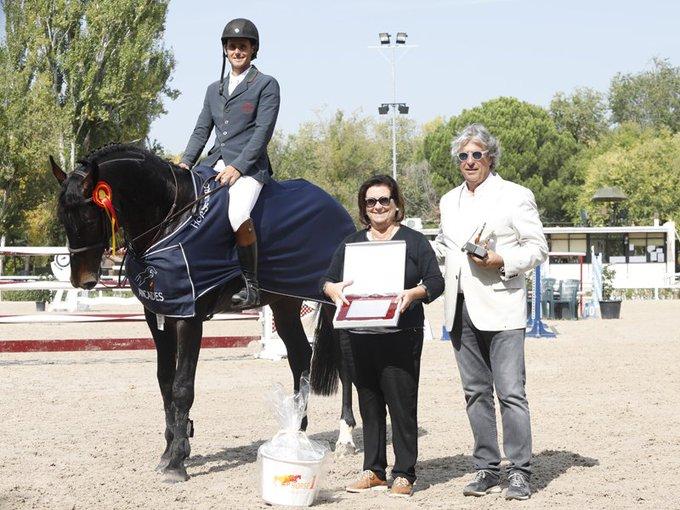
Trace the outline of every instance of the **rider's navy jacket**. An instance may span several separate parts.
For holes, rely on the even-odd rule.
[[[215,143],[207,157],[201,161],[201,165],[212,166],[221,158],[226,165],[233,165],[241,174],[250,176],[264,184],[269,182],[272,171],[267,151],[267,145],[272,136],[278,114],[280,102],[279,85],[273,77],[261,73],[252,65],[246,77],[234,90],[230,96],[228,92],[229,72],[224,79],[222,95],[219,91],[220,81],[208,85],[202,109],[181,160],[190,167],[196,163],[214,128],[216,136]]]
[[[347,235],[355,230],[350,216],[340,204],[323,190],[303,179],[279,182],[272,180],[269,185],[264,187],[251,214],[260,243],[258,253],[260,287],[266,291],[313,300],[325,300],[318,287],[319,280],[325,273],[335,249]],[[132,290],[146,308],[154,313],[174,317],[192,317],[195,313],[195,301],[211,289],[241,274],[233,233],[226,213],[229,195],[226,189],[222,189],[200,201],[191,216],[168,235],[154,244],[143,255],[128,251],[126,270]],[[212,167],[199,166],[192,170],[196,197],[217,187]]]

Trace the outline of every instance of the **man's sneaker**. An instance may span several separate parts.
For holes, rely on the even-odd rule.
[[[388,486],[387,482],[385,480],[381,480],[373,471],[369,470],[363,471],[358,480],[346,487],[346,491],[352,493],[357,493],[369,490],[387,490]]]
[[[411,496],[413,492],[413,484],[403,477],[398,477],[394,479],[392,485],[390,495],[407,498]]]
[[[528,477],[522,473],[518,472],[512,472],[508,477],[509,486],[504,497],[508,500],[526,500],[530,498],[531,492]]]
[[[487,470],[479,470],[472,481],[465,486],[463,493],[466,496],[477,496],[477,497],[492,493],[498,493],[502,491],[499,484],[500,480],[500,477],[492,472]]]

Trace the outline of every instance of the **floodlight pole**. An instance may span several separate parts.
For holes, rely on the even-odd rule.
[[[369,46],[369,48],[377,48],[383,57],[389,62],[391,70],[393,99],[392,103],[382,106],[389,106],[392,111],[391,133],[392,137],[392,176],[396,181],[397,177],[396,122],[397,110],[400,103],[397,103],[396,88],[396,61],[397,63],[396,52],[397,46],[403,47],[407,50],[415,46],[405,44],[406,33],[399,33],[395,42],[390,41],[391,34],[383,33],[387,36],[385,40],[381,37],[381,46]],[[391,54],[389,58],[382,51],[383,47],[387,47],[391,49]],[[398,38],[403,34],[403,39]]]
[[[397,165],[396,142],[396,117],[397,113],[396,100],[396,65],[395,61],[396,53],[396,44],[391,45],[392,50],[391,55],[391,67],[393,91],[393,105],[391,106],[392,114],[392,177],[396,182],[397,176]]]

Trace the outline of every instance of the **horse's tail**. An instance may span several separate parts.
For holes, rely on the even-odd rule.
[[[338,381],[341,359],[340,343],[338,331],[334,329],[333,324],[334,306],[322,303],[319,320],[314,335],[314,346],[311,363],[310,386],[313,393],[327,396],[335,393],[338,388]]]

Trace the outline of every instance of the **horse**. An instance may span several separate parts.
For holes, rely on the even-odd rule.
[[[123,231],[128,254],[143,255],[183,225],[201,223],[208,208],[209,191],[198,195],[209,187],[197,187],[195,175],[137,146],[122,144],[110,144],[91,153],[78,162],[77,168],[67,176],[50,156],[51,171],[61,186],[56,214],[65,229],[71,258],[71,285],[90,290],[99,282],[101,257],[107,249],[118,225]],[[194,398],[194,382],[201,344],[202,324],[216,313],[232,311],[231,299],[244,285],[237,268],[226,279],[196,298],[190,314],[174,316],[155,313],[153,306],[159,303],[141,299],[145,297],[158,300],[162,295],[154,284],[164,268],[148,266],[138,272],[138,280],[129,282],[145,307],[145,318],[154,341],[157,354],[157,377],[164,406],[165,420],[165,448],[156,469],[171,483],[185,481],[189,478],[184,462],[190,455],[190,439],[193,435],[193,423],[188,417]],[[312,351],[300,321],[302,297],[271,291],[263,284],[261,306],[270,305],[277,330],[285,345],[296,392],[302,374],[310,369]],[[337,370],[347,388],[343,393],[342,420],[341,440],[346,441],[349,429],[349,444],[345,447],[352,452],[351,430],[355,425],[351,404],[351,385],[347,373],[329,367],[316,370],[312,377],[312,391],[328,395],[337,388]],[[333,228],[323,225],[326,235],[336,236],[332,242],[313,246],[325,253],[325,266],[341,237],[353,226],[346,211],[329,195],[303,180],[315,189],[324,208],[316,211],[337,216]],[[316,335],[332,334],[332,308],[323,304]],[[332,357],[321,352],[317,358],[319,367]],[[338,341],[330,340],[322,344],[337,351]],[[152,293],[140,287],[148,284]],[[268,240],[258,234],[261,244]],[[307,427],[306,416],[301,427]],[[306,260],[298,268],[306,268]]]

